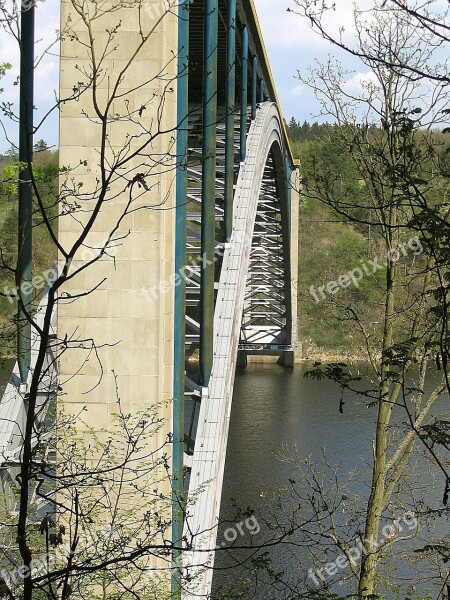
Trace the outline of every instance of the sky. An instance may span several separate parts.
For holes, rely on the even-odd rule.
[[[295,10],[295,0],[254,0],[267,50],[283,114],[288,122],[293,115],[298,121],[314,120],[320,109],[312,92],[298,80],[298,72],[305,74],[316,60],[325,61],[329,55],[338,56],[346,68],[350,70],[349,81],[358,84],[366,75],[363,65],[331,46],[312,31],[308,20],[286,9]],[[58,84],[58,46],[54,45],[38,66],[36,71],[35,94],[36,109],[35,124],[42,116],[54,100]],[[36,57],[55,39],[55,32],[59,26],[59,0],[37,0],[36,21]],[[18,75],[17,41],[0,30],[0,60],[7,60],[14,66],[0,84],[5,90],[0,97],[0,101],[11,100],[17,103],[18,87],[13,85]],[[336,33],[340,27],[344,27],[347,36],[352,36],[352,11],[353,3],[349,0],[334,0],[336,11],[332,13],[328,22],[330,26]],[[45,139],[49,144],[57,146],[57,119],[55,115],[42,130],[37,132],[35,139]],[[9,144],[0,130],[0,152],[9,148]],[[359,0],[358,4],[364,8],[373,5],[373,0]],[[8,130],[11,135],[15,134],[16,127]],[[6,4],[12,5],[13,0],[6,0]]]
[[[284,118],[289,121],[292,116],[302,122],[316,120],[320,107],[312,91],[299,80],[298,74],[307,75],[309,68],[315,65],[316,61],[325,62],[329,55],[338,56],[345,68],[353,73],[348,77],[357,81],[366,75],[363,65],[356,59],[352,59],[324,40],[313,31],[308,20],[295,13],[296,7],[294,0],[254,0],[256,7]],[[339,28],[343,27],[351,37],[353,18],[353,2],[349,0],[335,0],[336,9],[327,21],[331,32],[338,33]],[[357,3],[364,8],[373,5],[373,0],[361,0]]]
[[[329,45],[312,33],[307,21],[292,13],[287,12],[287,7],[295,8],[294,0],[255,0],[256,7],[268,53],[284,117],[288,120],[293,116],[299,120],[310,120],[317,111],[317,105],[311,92],[300,83],[296,76],[298,70],[305,71],[315,58],[325,58],[330,50]],[[54,100],[58,83],[58,46],[55,45],[37,67],[35,84],[36,124]],[[55,39],[55,32],[59,27],[59,0],[38,0],[36,14],[36,57]],[[11,62],[13,67],[0,84],[4,91],[0,100],[18,101],[18,86],[12,85],[19,75],[17,49],[17,43],[14,37],[0,31],[0,58]],[[45,139],[50,145],[57,146],[57,120],[56,115],[36,134],[35,139]],[[351,14],[351,3],[347,0],[336,0],[342,4],[339,10],[341,24],[346,24]],[[8,149],[10,145],[5,137],[4,132],[0,132],[0,152]],[[15,136],[16,127],[8,126],[8,134]],[[12,4],[11,0],[6,1]]]

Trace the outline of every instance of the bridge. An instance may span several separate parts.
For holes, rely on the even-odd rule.
[[[155,445],[169,432],[172,440],[172,484],[173,598],[207,597],[211,586],[235,369],[253,360],[277,360],[281,367],[293,368],[297,344],[298,168],[292,155],[253,0],[163,0],[110,4],[62,0],[60,160],[65,169],[61,178],[58,244],[60,249],[59,273],[65,273],[55,324],[58,338],[75,350],[59,355],[58,375],[63,394],[61,402],[74,414],[86,409],[85,421],[97,431],[110,427],[119,395],[124,410],[133,412],[160,401],[165,427]],[[23,382],[16,385],[16,408],[24,404]],[[188,572],[193,583],[183,588],[183,571]],[[19,446],[17,429],[2,436],[15,436],[15,450]],[[14,382],[22,379],[16,370]]]

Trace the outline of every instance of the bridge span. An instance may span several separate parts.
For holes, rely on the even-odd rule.
[[[154,440],[156,450],[170,435],[172,472],[168,495],[172,494],[172,598],[208,598],[211,586],[235,369],[258,357],[274,356],[281,366],[293,368],[297,345],[298,167],[292,155],[253,0],[133,0],[129,2],[96,2],[89,0],[62,0],[62,31],[60,87],[60,183],[58,231],[59,266],[57,313],[52,320],[52,339],[58,339],[59,400],[72,415],[85,415],[79,431],[109,431],[119,402],[123,411],[131,414],[157,403],[164,426]],[[23,381],[15,400],[19,408],[25,401]],[[16,427],[14,448],[21,446]]]

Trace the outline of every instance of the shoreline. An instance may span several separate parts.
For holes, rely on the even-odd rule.
[[[353,364],[356,363],[367,362],[367,357],[358,356],[350,354],[338,354],[326,351],[320,352],[311,352],[303,354],[299,360],[299,362],[309,362],[332,363],[349,363]]]
[[[316,346],[310,343],[305,343],[299,345],[299,362],[310,362],[333,363],[351,363],[351,364],[364,362],[368,362],[368,357],[366,352],[362,348],[358,355],[351,351],[335,351]]]

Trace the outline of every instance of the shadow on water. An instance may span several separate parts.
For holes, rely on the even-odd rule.
[[[296,451],[300,457],[310,457],[325,472],[328,468],[323,465],[324,451],[329,465],[338,467],[340,482],[364,504],[370,491],[369,485],[372,463],[372,442],[375,430],[376,406],[369,407],[365,398],[346,391],[344,397],[343,414],[339,410],[341,392],[337,384],[326,380],[319,381],[305,378],[304,373],[311,366],[304,364],[291,371],[272,365],[253,365],[237,371],[235,385],[222,498],[221,519],[227,521],[219,530],[217,545],[223,547],[216,554],[214,589],[225,588],[248,576],[248,571],[237,565],[243,554],[228,551],[230,544],[240,545],[258,544],[258,535],[248,535],[256,532],[254,521],[246,521],[250,514],[244,511],[249,506],[257,514],[267,514],[274,491],[281,486],[289,486],[289,479],[294,477],[292,462],[278,458],[284,452],[291,456]],[[420,486],[428,501],[442,506],[443,478],[438,474],[435,482],[429,474],[429,465],[419,444],[415,459],[416,465],[409,468],[409,477]],[[296,578],[296,556],[301,550],[285,545],[270,549],[270,555],[276,568],[292,572],[292,578]],[[407,420],[405,408],[398,408],[393,420],[392,435],[397,435]],[[262,600],[285,598],[262,583],[254,597]],[[448,396],[444,395],[435,406],[434,414],[448,417]],[[372,385],[368,380],[373,379],[367,365],[356,366],[366,378],[360,385],[363,390]],[[438,377],[434,373],[426,383],[430,390]],[[447,521],[436,526],[441,534],[444,527],[448,533]],[[399,575],[407,577],[410,573],[407,568]],[[242,524],[237,530],[233,522]],[[244,512],[237,513],[236,506]],[[347,593],[344,587],[339,593]]]

